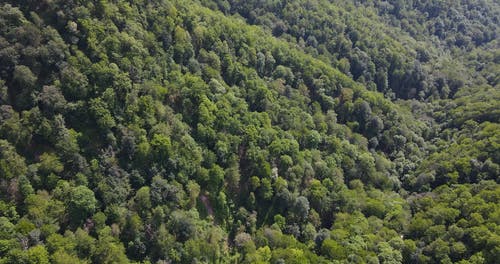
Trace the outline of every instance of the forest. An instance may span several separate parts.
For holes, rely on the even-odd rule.
[[[0,5],[0,264],[122,264],[173,264],[232,263],[283,264],[364,263],[368,264],[423,263],[497,263],[500,258],[500,3],[496,0],[165,0],[1,0]]]

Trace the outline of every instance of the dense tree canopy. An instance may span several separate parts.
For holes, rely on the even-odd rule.
[[[0,263],[456,263],[495,263],[500,257],[500,52],[498,48],[500,5],[495,1],[328,1],[324,0],[262,1],[219,0],[97,1],[23,1],[0,2]]]

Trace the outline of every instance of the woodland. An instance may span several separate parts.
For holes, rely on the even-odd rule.
[[[0,5],[0,264],[135,263],[151,264],[252,263],[264,264],[383,263],[499,263],[500,247],[500,2],[494,0],[43,0],[1,0]]]

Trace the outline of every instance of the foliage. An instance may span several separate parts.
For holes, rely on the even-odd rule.
[[[444,7],[443,1],[236,1],[120,1],[22,1],[4,1],[0,6],[0,263],[403,263],[493,263],[500,257],[499,208],[500,143],[498,21],[500,6],[494,1],[459,1]]]

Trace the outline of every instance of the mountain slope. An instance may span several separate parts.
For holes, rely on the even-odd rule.
[[[323,38],[317,38],[318,47],[308,49],[266,27],[248,25],[244,18],[223,15],[218,6],[192,1],[12,1],[0,7],[0,263],[227,263],[436,262],[443,259],[451,261],[491,262],[498,257],[498,182],[498,85],[487,79],[482,90],[459,88],[453,98],[429,103],[414,101],[391,102],[366,79],[361,78],[330,57],[320,55]],[[407,68],[415,59],[413,52],[387,34],[375,47],[389,46],[391,56],[400,56]],[[339,16],[359,18],[361,22],[346,20],[356,28],[378,15],[372,10],[366,14],[348,7],[339,7]],[[319,29],[323,23],[306,16],[304,20]],[[351,51],[343,61],[355,65]],[[485,59],[491,69],[497,66],[496,60]],[[375,27],[382,31],[383,19],[378,18]],[[478,54],[494,54],[486,49],[479,49]],[[327,21],[331,13],[320,16]],[[363,30],[360,38],[371,33]]]

